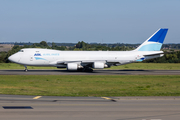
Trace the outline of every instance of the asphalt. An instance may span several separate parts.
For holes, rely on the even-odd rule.
[[[26,72],[23,71],[25,70],[0,70],[0,75],[180,75],[180,70],[95,70],[92,72],[78,72],[74,71],[60,70],[29,70]]]
[[[5,120],[22,120],[26,119],[27,120],[55,120],[59,119],[64,120],[118,120],[179,120],[180,116],[180,97],[110,97],[112,98],[106,97],[70,97],[48,96],[32,96],[10,95],[0,95],[0,119]]]
[[[179,120],[180,116],[180,97],[70,97],[48,96],[35,96],[13,95],[0,95],[0,120],[25,120],[23,119],[30,120],[54,120],[58,119],[65,120],[93,120],[91,119],[98,120],[158,120]],[[29,70],[27,73],[22,70],[0,70],[0,75],[180,75],[180,70],[95,70],[92,72],[69,72],[65,70]]]

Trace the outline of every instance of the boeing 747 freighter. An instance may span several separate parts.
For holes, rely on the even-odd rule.
[[[62,51],[49,49],[29,48],[22,49],[18,52],[10,56],[8,59],[13,62],[19,64],[24,65],[25,67],[25,71],[27,71],[27,67],[26,66],[53,66],[59,68],[67,68],[67,70],[72,71],[80,70],[83,71],[92,71],[94,67],[94,69],[100,69],[107,68],[112,66],[116,66],[126,64],[150,59],[160,57],[164,55],[164,51],[160,51],[168,29],[160,28],[162,29],[157,30],[156,32],[137,48],[135,50],[129,51]]]

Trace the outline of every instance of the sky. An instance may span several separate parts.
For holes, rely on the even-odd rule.
[[[0,0],[0,42],[34,42],[38,43],[42,41],[50,42],[67,43],[76,43],[79,41],[83,41],[89,43],[132,43],[132,44],[144,42],[147,38],[151,36],[154,32],[160,28],[168,28],[169,30],[166,37],[164,43],[180,43],[180,4],[180,0]]]

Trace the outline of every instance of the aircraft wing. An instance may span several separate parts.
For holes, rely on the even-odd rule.
[[[81,60],[77,61],[57,61],[57,64],[62,64],[75,63],[88,64],[93,64],[95,62],[110,63],[120,63],[120,61],[118,60],[86,60],[80,61]]]
[[[123,64],[125,64],[133,62],[134,61],[126,60],[86,60],[80,61],[81,60],[77,61],[58,61],[54,62],[54,64],[61,65],[67,65],[69,63],[76,63],[82,66],[92,67],[95,62],[99,62],[108,64],[109,66],[113,66],[111,65],[115,66]]]

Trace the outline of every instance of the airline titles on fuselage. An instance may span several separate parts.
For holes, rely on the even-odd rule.
[[[59,56],[59,53],[44,53],[41,55],[41,53],[35,53],[34,56],[55,56]]]

